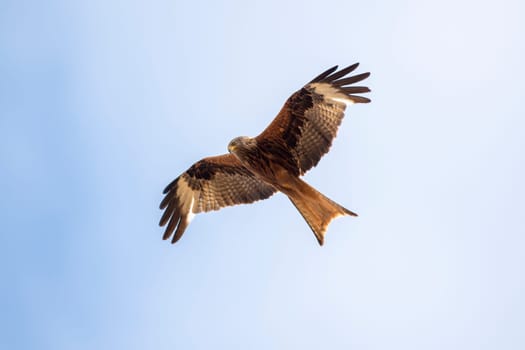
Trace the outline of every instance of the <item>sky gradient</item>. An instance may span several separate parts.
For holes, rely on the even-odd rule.
[[[0,3],[0,144],[1,228],[0,348],[5,349],[456,349],[523,349],[525,345],[525,224],[523,218],[525,187],[525,68],[525,6],[523,1],[323,1],[127,1],[4,1]],[[161,240],[159,204],[163,187],[201,157],[223,153],[232,137],[258,134],[274,117],[288,96],[328,67],[361,62],[358,72],[370,71],[371,104],[350,106],[331,151],[304,179],[320,191],[361,216],[336,219],[330,226],[322,249],[305,222],[286,197],[279,193],[265,201],[197,216],[176,246]]]

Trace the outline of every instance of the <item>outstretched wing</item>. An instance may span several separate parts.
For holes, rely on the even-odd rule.
[[[165,196],[160,205],[160,209],[166,209],[158,225],[163,226],[167,224],[163,239],[168,239],[176,229],[171,243],[174,243],[179,240],[193,217],[196,213],[218,210],[224,207],[238,204],[249,203],[267,198],[277,191],[276,189],[255,177],[252,173],[242,166],[236,157],[230,154],[205,158],[192,165],[189,169],[169,184],[164,191]]]
[[[287,162],[290,171],[296,175],[302,175],[317,164],[322,156],[327,153],[337,133],[338,128],[344,116],[344,112],[347,104],[358,103],[367,103],[371,101],[367,98],[355,94],[370,92],[370,88],[363,86],[352,86],[352,84],[362,81],[368,77],[371,73],[364,73],[344,78],[358,67],[357,63],[338,71],[336,66],[319,75],[289,98],[277,116],[267,128],[256,138],[260,145],[273,145],[278,144],[286,149],[289,158]]]

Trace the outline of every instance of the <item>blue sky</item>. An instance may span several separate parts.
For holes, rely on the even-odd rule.
[[[321,349],[521,349],[525,346],[524,201],[525,156],[524,119],[525,5],[520,1],[365,1],[255,1],[191,2],[175,1],[4,1],[0,3],[0,83],[1,287],[0,348],[7,349]],[[161,240],[158,205],[163,187],[201,157],[225,152],[228,141],[238,135],[256,135],[271,121],[289,95],[323,70],[335,64],[345,65],[361,61],[360,72],[371,71],[372,104],[350,107],[331,151],[305,178],[311,185],[361,216],[333,221],[322,249],[304,221],[282,194],[249,206],[239,206],[196,217],[180,242],[173,246]]]

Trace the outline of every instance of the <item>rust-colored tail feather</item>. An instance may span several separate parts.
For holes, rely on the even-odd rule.
[[[331,200],[297,177],[296,190],[286,193],[291,201],[295,206],[309,225],[321,246],[324,242],[324,238],[327,228],[331,221],[337,217],[346,215],[357,216],[357,214],[345,208]]]

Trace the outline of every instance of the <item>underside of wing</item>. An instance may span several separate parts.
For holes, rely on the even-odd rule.
[[[186,171],[168,185],[163,192],[165,196],[160,205],[160,209],[165,209],[158,225],[163,226],[167,224],[163,239],[169,239],[173,233],[172,244],[179,240],[195,214],[220,209],[227,206],[250,203],[270,197],[276,190],[256,177],[244,167],[240,163],[233,155],[227,154],[219,156],[205,158],[194,164]]]
[[[337,71],[337,66],[333,67],[319,75],[289,98],[277,116],[267,128],[257,137],[257,141],[263,143],[274,142],[279,143],[286,147],[293,158],[293,167],[288,170],[297,175],[302,175],[317,164],[323,155],[329,150],[344,116],[344,112],[347,104],[358,103],[369,103],[369,99],[358,94],[370,92],[370,88],[363,86],[352,85],[367,78],[371,73],[364,73],[352,76],[346,77],[358,67],[358,63]]]

